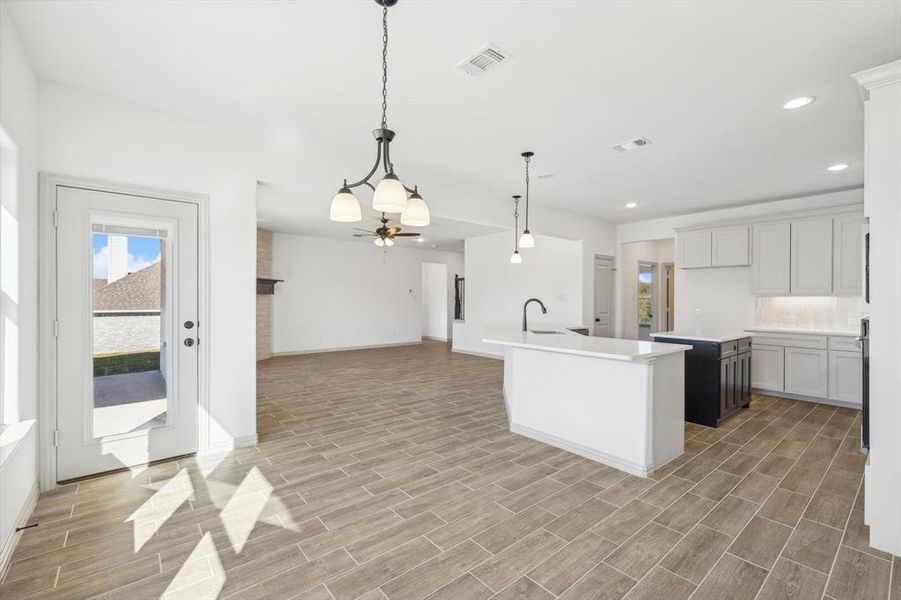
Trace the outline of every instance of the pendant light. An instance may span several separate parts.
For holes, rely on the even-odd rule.
[[[410,226],[427,226],[430,222],[430,213],[427,205],[418,192],[418,188],[408,189],[395,174],[389,147],[396,134],[387,127],[387,64],[388,30],[387,18],[388,8],[396,4],[398,0],[375,0],[382,8],[383,45],[382,50],[382,115],[380,127],[372,131],[377,143],[377,154],[375,162],[368,174],[360,180],[348,185],[346,180],[333,199],[330,208],[330,220],[340,222],[359,222],[362,218],[359,203],[351,190],[364,184],[373,190],[372,208],[380,212],[401,214],[400,223]],[[371,181],[381,164],[385,174],[375,187]]]
[[[534,248],[535,244],[534,238],[529,229],[529,188],[530,184],[529,167],[530,160],[534,153],[530,151],[526,151],[521,154],[525,161],[526,198],[525,209],[525,227],[521,236],[519,239],[519,246],[523,248]]]
[[[519,252],[518,229],[518,223],[519,213],[518,208],[521,195],[513,195],[514,203],[514,252],[511,256],[510,261],[513,264],[522,264],[522,257]]]

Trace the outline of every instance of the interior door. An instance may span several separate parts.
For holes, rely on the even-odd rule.
[[[57,477],[59,481],[196,452],[198,375],[198,211],[197,204],[69,187],[57,187],[57,207]]]
[[[664,309],[665,315],[665,322],[664,331],[671,331],[675,329],[674,324],[674,265],[670,264],[666,264],[664,268],[665,270],[665,305]]]
[[[614,333],[613,324],[614,272],[615,274],[613,258],[609,257],[595,257],[595,299],[594,336],[603,337],[612,337]]]

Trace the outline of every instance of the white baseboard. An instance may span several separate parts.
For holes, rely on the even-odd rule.
[[[861,410],[861,403],[852,402],[815,397],[794,394],[776,390],[769,390],[752,388],[752,392],[760,395],[777,397],[807,402],[856,409]]]
[[[500,356],[472,351],[456,349],[451,350],[456,353],[464,354],[483,358],[487,358],[497,360],[504,360],[504,356]]]
[[[4,578],[11,558],[16,545],[22,533],[13,531],[0,551],[0,582]],[[23,527],[33,513],[35,508],[39,493],[38,481],[35,481],[27,502],[23,506],[14,524],[14,528]]]
[[[423,341],[424,340],[428,340],[446,343],[452,340],[451,339],[451,338],[446,337],[428,336],[422,336]]]
[[[421,345],[421,339],[420,341],[400,342],[396,343],[354,346],[325,348],[321,348],[305,350],[280,352],[273,352],[271,357],[277,357],[324,353],[348,351],[399,347],[406,346]]]
[[[523,426],[511,423],[509,431],[573,453],[640,477],[645,477],[657,467],[653,465],[642,465],[621,459],[610,455],[552,435]]]
[[[258,443],[258,437],[256,433],[248,436],[243,436],[212,444],[206,448],[198,451],[198,455],[206,455],[227,452],[236,449],[256,446]]]

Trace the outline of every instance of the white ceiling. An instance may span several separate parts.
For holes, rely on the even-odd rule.
[[[450,214],[455,192],[505,202],[522,187],[521,150],[535,150],[534,175],[555,174],[535,181],[533,200],[537,211],[552,207],[620,222],[862,185],[862,101],[849,73],[901,58],[901,2],[876,2],[546,2],[401,0],[390,12],[389,126],[399,132],[391,152],[402,180],[420,185],[435,214]],[[366,172],[374,147],[369,131],[379,124],[381,27],[379,9],[372,0],[345,2],[66,2],[33,0],[12,2],[12,11],[40,76],[189,115],[301,141],[317,148],[307,176],[325,207],[343,177],[355,178]],[[485,78],[472,78],[454,69],[456,63],[491,41],[515,57]],[[651,147],[617,154],[609,146],[640,135],[652,139]],[[783,111],[782,102],[809,93],[819,100],[803,110]],[[854,165],[842,173],[827,173],[824,167],[840,161]],[[621,208],[627,200],[640,203],[633,212]]]
[[[379,213],[368,206],[372,193],[361,192],[360,196],[363,215],[362,222],[352,224],[331,222],[321,214],[307,210],[298,210],[301,194],[298,190],[285,186],[262,183],[257,186],[257,210],[259,227],[278,232],[344,240],[373,245],[373,238],[354,238],[355,227],[372,231],[381,225]],[[404,226],[392,218],[388,226],[400,227],[405,232],[420,232],[420,242],[415,238],[395,238],[396,246],[423,249],[433,249],[459,252],[463,251],[465,238],[499,232],[504,229],[432,216],[430,225],[424,228]],[[510,242],[512,247],[514,240],[511,227]]]

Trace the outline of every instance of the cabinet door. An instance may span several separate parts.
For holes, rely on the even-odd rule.
[[[702,231],[692,231],[678,234],[678,256],[680,268],[697,268],[710,267],[712,264],[711,254],[712,250],[711,243],[711,230],[706,230]]]
[[[719,416],[721,418],[730,412],[732,400],[732,363],[730,358],[724,358],[720,360],[720,407]]]
[[[751,352],[746,352],[738,355],[739,361],[740,381],[738,382],[739,394],[739,398],[738,403],[739,407],[750,405],[751,385],[751,373],[752,369],[751,358]]]
[[[791,237],[791,227],[789,221],[762,224],[753,226],[752,254],[753,292],[758,295],[786,295],[790,293]]]
[[[785,348],[785,392],[821,398],[827,398],[827,350],[800,348]]]
[[[749,228],[745,226],[714,229],[712,233],[712,266],[745,266],[750,264],[749,239]]]
[[[862,273],[863,263],[863,237],[864,217],[860,215],[835,217],[833,231],[834,240],[833,249],[833,292],[837,295],[848,295],[857,296],[862,295],[863,277]]]
[[[862,402],[862,353],[849,351],[828,351],[828,362],[829,380],[828,387],[829,399],[858,403]]]
[[[751,354],[751,386],[756,389],[775,391],[784,391],[784,348],[780,346],[771,346],[754,344]]]
[[[832,295],[833,225],[832,218],[823,218],[798,220],[791,223],[791,295]]]

